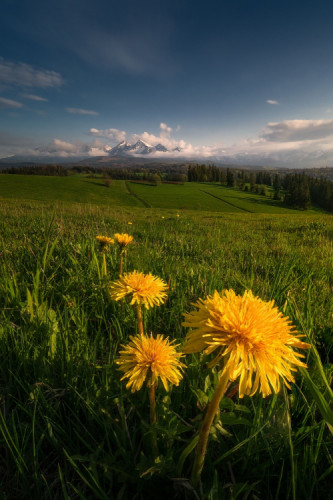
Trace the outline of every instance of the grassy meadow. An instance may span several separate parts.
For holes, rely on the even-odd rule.
[[[299,214],[299,211],[285,207],[281,201],[273,200],[271,196],[263,196],[258,194],[242,191],[238,188],[229,188],[219,184],[205,183],[166,184],[152,185],[120,180],[113,180],[108,188],[105,184],[103,178],[99,176],[91,177],[84,175],[76,175],[65,177],[36,176],[1,174],[0,179],[0,199],[13,199],[71,203],[80,203],[98,205],[106,205],[116,207],[162,208],[166,209],[207,211],[229,213]],[[306,211],[307,215],[322,213],[318,207],[313,207]]]
[[[68,178],[0,175],[0,483],[1,499],[149,499],[158,496],[168,498],[269,500],[330,498],[333,468],[332,351],[333,325],[333,218],[314,209],[306,212],[289,210],[269,198],[209,184],[197,184],[148,186],[114,180],[108,189],[101,180],[77,176]],[[185,355],[184,379],[167,393],[161,383],[157,390],[157,423],[158,457],[152,453],[148,393],[145,387],[134,393],[128,391],[115,362],[120,349],[137,330],[135,312],[127,300],[116,302],[109,298],[108,284],[119,277],[119,253],[114,245],[104,254],[108,273],[104,275],[102,254],[95,239],[96,235],[113,236],[115,232],[132,234],[135,240],[128,248],[124,264],[124,272],[136,270],[157,275],[169,284],[168,300],[163,305],[144,311],[144,328],[146,333],[163,334],[182,346],[187,330],[182,324],[183,314],[193,309],[192,303],[218,290],[233,289],[240,294],[249,289],[263,300],[274,299],[282,312],[291,318],[297,329],[313,347],[305,353],[308,370],[300,369],[291,388],[263,399],[259,394],[239,399],[233,385],[223,399],[212,429],[200,485],[195,490],[189,481],[198,430],[217,381],[217,371],[206,366],[210,358],[198,354]]]

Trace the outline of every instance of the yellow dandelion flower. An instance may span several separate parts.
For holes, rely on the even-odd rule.
[[[106,246],[114,243],[114,240],[112,238],[104,236],[96,236],[95,238],[98,242],[99,243],[101,248],[104,249]]]
[[[147,308],[157,305],[158,306],[162,304],[166,299],[167,295],[166,291],[168,287],[166,283],[161,279],[151,274],[146,275],[143,273],[135,271],[131,273],[127,273],[120,277],[120,279],[111,283],[110,290],[111,298],[117,301],[122,299],[127,296],[131,296],[131,305],[136,304],[140,305],[143,304]]]
[[[289,383],[295,381],[292,372],[296,371],[295,366],[307,367],[305,363],[299,360],[303,355],[297,352],[292,348],[308,349],[311,345],[298,340],[301,335],[297,335],[294,327],[288,317],[284,316],[274,305],[274,301],[266,302],[253,295],[251,291],[246,291],[243,296],[238,295],[232,290],[225,290],[220,294],[216,291],[204,300],[200,299],[195,305],[198,310],[184,315],[186,320],[182,325],[194,328],[187,336],[183,351],[189,353],[204,351],[207,355],[215,351],[216,356],[208,366],[221,364],[222,368],[221,377],[233,381],[239,377],[239,396],[252,395],[259,389],[264,397],[280,390],[280,378],[289,389]]]
[[[130,235],[126,233],[115,233],[114,236],[120,247],[122,249],[130,244],[133,240],[133,236]]]
[[[119,353],[120,357],[116,361],[120,369],[124,374],[121,380],[128,379],[126,388],[134,392],[140,390],[145,381],[147,381],[147,386],[151,386],[156,384],[160,378],[164,387],[168,392],[168,382],[177,386],[182,378],[181,370],[186,366],[178,359],[183,355],[175,350],[178,345],[172,345],[168,339],[158,334],[155,339],[152,335],[148,336],[142,334],[135,337],[131,336],[129,344],[121,347],[125,348]]]
[[[128,225],[132,225],[132,222],[128,222]]]

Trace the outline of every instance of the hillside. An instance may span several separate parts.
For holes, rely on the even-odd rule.
[[[235,188],[229,188],[216,184],[208,183],[160,184],[155,186],[115,180],[107,187],[102,178],[92,178],[80,175],[65,177],[51,177],[2,174],[0,178],[0,199],[10,199],[67,202],[107,205],[111,207],[145,207],[184,210],[245,213],[279,213],[283,214],[300,213],[299,211],[286,208],[281,201],[276,201],[269,197],[245,192]],[[310,210],[305,211],[307,215],[322,212],[314,207]]]

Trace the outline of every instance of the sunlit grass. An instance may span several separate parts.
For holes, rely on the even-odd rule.
[[[293,216],[201,213],[170,210],[95,207],[91,205],[12,202],[0,207],[0,381],[1,388],[0,443],[1,491],[7,498],[155,498],[163,490],[168,497],[193,498],[189,483],[195,445],[204,410],[216,386],[218,372],[207,367],[195,354],[187,356],[183,380],[168,392],[162,388],[157,394],[158,421],[157,430],[159,456],[155,460],[151,450],[151,432],[147,415],[147,387],[133,394],[126,389],[115,361],[121,348],[136,331],[136,313],[128,303],[111,301],[105,281],[103,255],[105,259],[109,282],[119,278],[119,253],[115,244],[102,254],[95,236],[100,234],[113,238],[114,233],[130,233],[134,240],[124,260],[124,272],[139,271],[159,276],[169,285],[168,301],[143,316],[144,331],[164,335],[181,343],[185,336],[182,313],[189,312],[198,298],[229,287],[241,294],[247,289],[266,300],[275,299],[277,304],[314,346],[307,360],[310,382],[304,374],[298,375],[291,391],[263,399],[259,396],[239,400],[236,391],[222,399],[219,417],[214,423],[202,478],[202,497],[214,499],[233,498],[329,498],[332,468],[332,435],[329,428],[331,415],[332,350],[333,222],[329,216]]]

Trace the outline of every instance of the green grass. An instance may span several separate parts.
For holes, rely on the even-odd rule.
[[[3,498],[85,499],[89,498],[150,499],[163,494],[167,498],[247,499],[328,499],[331,492],[330,479],[333,470],[331,422],[332,345],[333,221],[329,215],[300,213],[270,214],[201,212],[197,210],[181,210],[122,206],[114,193],[115,207],[107,202],[95,205],[75,199],[78,203],[65,202],[61,196],[50,201],[2,200],[0,207],[0,449],[0,487]],[[239,400],[236,395],[222,400],[220,417],[212,431],[202,478],[202,490],[195,496],[188,482],[193,460],[192,444],[201,421],[205,404],[212,395],[217,376],[198,355],[185,356],[186,368],[182,383],[167,393],[159,386],[157,400],[159,457],[155,461],[150,448],[149,412],[146,388],[134,395],[127,391],[114,362],[121,346],[136,329],[135,315],[129,304],[110,301],[105,284],[118,276],[118,256],[115,246],[106,255],[108,278],[103,279],[102,259],[94,238],[98,234],[111,236],[116,232],[130,232],[136,240],[128,249],[124,268],[155,273],[171,285],[167,304],[149,310],[144,317],[145,331],[164,334],[182,344],[186,331],[182,325],[182,313],[191,310],[191,303],[217,289],[232,288],[239,294],[248,288],[265,300],[275,299],[280,308],[315,347],[308,354],[308,376],[298,373],[291,391],[263,399],[258,395]],[[95,188],[108,193],[117,192],[118,182],[108,188]]]
[[[28,176],[20,175],[0,174],[0,199],[11,199],[45,201],[45,202],[54,201],[68,203],[79,203],[105,205],[112,207],[145,207],[184,210],[206,211],[243,214],[248,213],[295,214],[301,211],[286,208],[281,201],[274,201],[271,195],[266,197],[243,191],[237,188],[228,188],[219,184],[205,183],[187,183],[183,185],[171,184],[147,185],[116,180],[112,181],[110,187],[106,187],[102,178],[91,178],[79,175],[64,177]],[[309,215],[323,212],[318,209],[313,208],[305,212]]]
[[[141,204],[137,199],[128,193],[124,181],[113,181],[110,187],[106,187],[102,178],[91,178],[79,175],[66,177],[54,177],[2,174],[0,177],[0,199],[20,199],[44,201],[48,201],[84,203],[114,206],[140,206]]]
[[[134,183],[130,183],[130,188],[140,199],[153,208],[170,208],[180,210],[185,210],[192,209],[200,211],[211,211],[231,213],[262,213],[291,214],[299,213],[299,211],[286,208],[281,201],[275,201],[271,197],[258,195],[248,192],[242,191],[238,188],[229,188],[218,184],[206,183],[186,183],[183,185],[177,185],[159,184],[156,186]],[[317,213],[322,211],[313,209],[306,212],[309,214]]]

